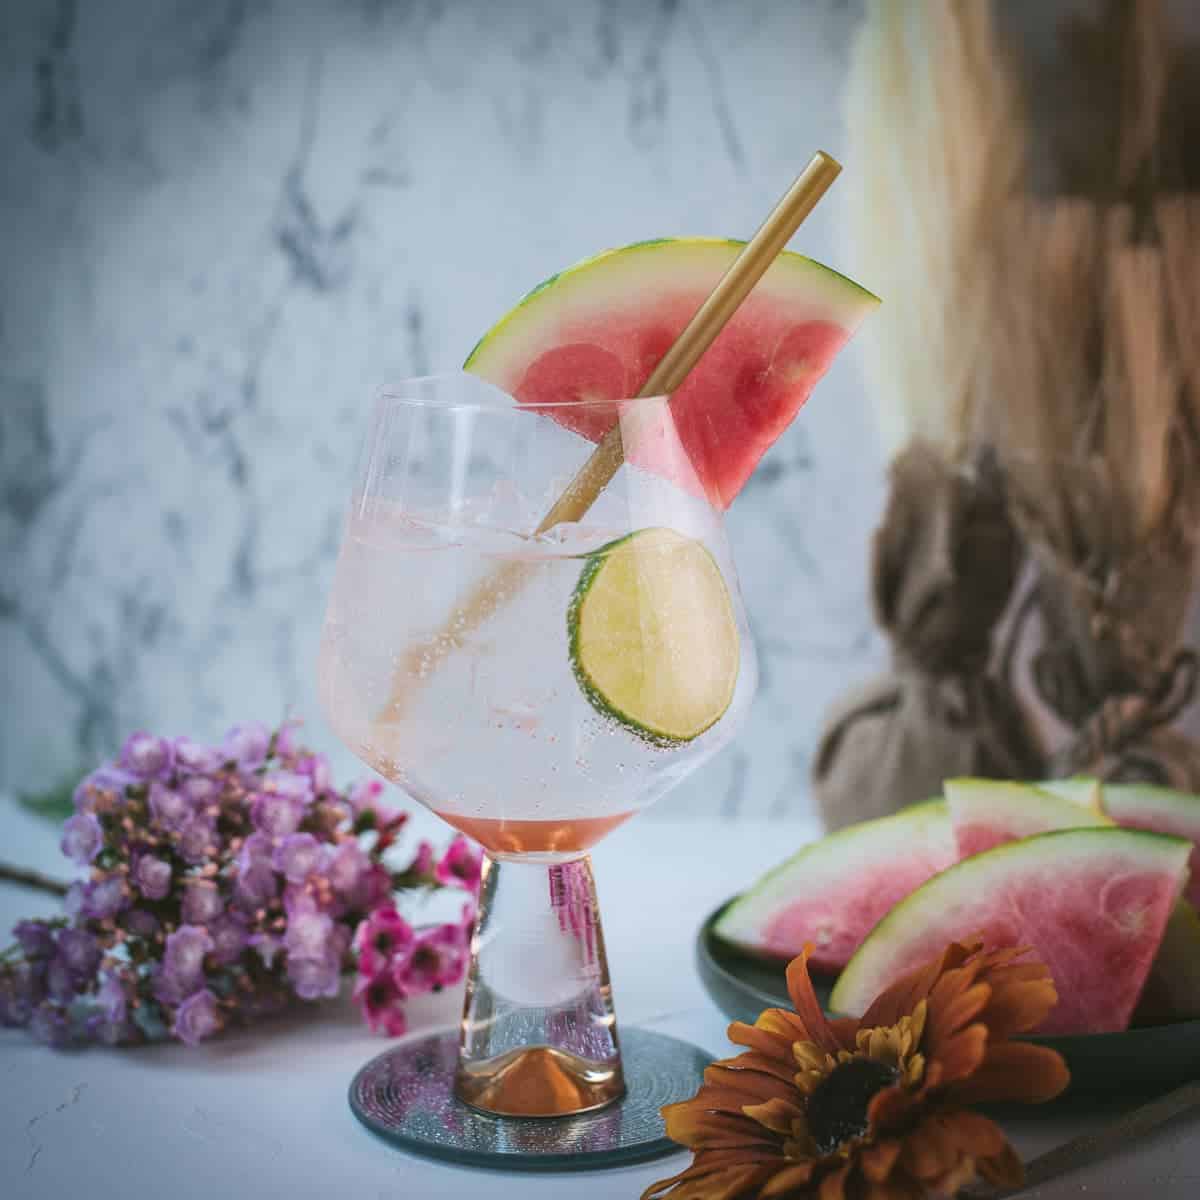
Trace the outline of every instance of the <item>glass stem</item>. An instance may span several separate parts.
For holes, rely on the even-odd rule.
[[[456,1095],[475,1108],[498,1115],[534,1117],[567,1116],[599,1108],[621,1097],[624,1085],[608,969],[590,860],[587,856],[550,864],[515,855],[485,858],[463,1015]]]

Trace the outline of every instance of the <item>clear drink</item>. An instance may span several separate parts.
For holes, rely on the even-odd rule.
[[[348,519],[323,641],[319,675],[325,707],[340,737],[354,752],[452,824],[496,853],[555,853],[583,851],[637,809],[651,803],[724,742],[736,721],[726,719],[686,745],[659,745],[600,712],[583,691],[572,668],[567,615],[589,555],[627,533],[621,528],[571,527],[568,533],[535,538],[446,514],[412,514],[379,504]],[[487,596],[487,617],[476,621],[469,610],[480,594]],[[733,703],[744,703],[750,689],[742,688]],[[709,552],[721,552],[714,538]]]

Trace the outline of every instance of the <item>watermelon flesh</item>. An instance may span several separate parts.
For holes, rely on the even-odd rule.
[[[553,277],[537,288],[481,340],[464,366],[594,443],[601,441],[627,408],[617,403],[637,396],[647,378],[740,251],[741,242],[696,238],[659,240],[605,252]],[[851,281],[803,256],[786,252],[779,256],[673,395],[663,417],[671,429],[639,427],[634,438],[621,426],[627,461],[665,477],[723,510],[730,505],[768,448],[788,426],[843,345],[879,300]],[[679,468],[680,455],[662,453],[663,444],[681,445],[687,469]]]
[[[892,907],[937,872],[955,862],[957,856],[944,803],[935,801],[910,807],[894,815],[849,826],[807,846],[772,871],[724,910],[713,930],[723,940],[753,954],[788,960],[799,954],[807,942],[815,946],[809,961],[813,969],[832,973],[842,969],[873,927]]]
[[[890,911],[873,929],[841,974],[830,998],[835,1012],[858,1017],[884,988],[918,964],[937,955],[949,941],[981,938],[987,948],[1026,946],[1048,967],[1057,986],[1058,1002],[1038,1032],[1050,1034],[1115,1032],[1127,1028],[1186,877],[1189,843],[1180,838],[1112,827],[1063,830],[1025,838],[970,857],[930,879]]]

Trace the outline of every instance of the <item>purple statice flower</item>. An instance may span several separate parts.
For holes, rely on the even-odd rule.
[[[181,908],[181,914],[184,922],[191,925],[207,925],[221,915],[224,907],[217,885],[212,880],[192,878],[185,886]]]
[[[124,797],[125,790],[129,785],[140,782],[137,776],[117,766],[111,764],[102,766],[88,774],[77,786],[73,794],[73,803],[77,812],[92,811],[98,807],[98,801],[103,800],[109,801]],[[104,807],[111,807],[111,803],[106,803]]]
[[[403,1035],[408,1028],[402,1004],[405,995],[397,983],[392,972],[388,971],[374,976],[363,974],[358,975],[353,991],[353,999],[359,1007],[371,1031],[394,1037]]]
[[[482,853],[474,850],[470,842],[463,835],[456,835],[435,870],[435,877],[438,883],[448,886],[458,886],[473,894],[477,893],[482,873]]]
[[[409,953],[396,961],[393,968],[397,986],[406,994],[412,995],[430,991],[439,991],[460,981],[464,974],[468,957],[467,944],[463,929],[457,922],[431,928],[418,934]]]
[[[12,932],[26,959],[33,960],[46,960],[54,953],[55,945],[53,930],[46,922],[39,920],[20,920],[14,927]]]
[[[43,1002],[33,1011],[29,1023],[29,1030],[35,1039],[49,1046],[59,1048],[66,1046],[71,1040],[70,1024],[64,1011],[53,1003]]]
[[[352,911],[367,912],[384,902],[391,893],[391,880],[386,868],[372,861],[356,840],[340,842],[327,867],[327,877],[334,892]]]
[[[83,904],[82,915],[88,919],[105,920],[118,914],[129,902],[129,894],[125,882],[119,874],[115,874],[93,881],[86,891]]]
[[[185,736],[176,738],[173,744],[174,760],[177,767],[198,776],[205,776],[216,772],[222,767],[225,758],[220,749],[194,740]]]
[[[221,790],[221,784],[217,779],[206,775],[192,775],[181,780],[178,786],[179,791],[189,802],[194,810],[202,809],[219,801]]]
[[[310,833],[294,833],[286,836],[275,849],[272,862],[274,869],[285,876],[289,883],[298,884],[303,883],[319,866],[322,855],[322,844]]]
[[[263,777],[259,785],[259,790],[269,794],[286,797],[296,802],[301,811],[315,799],[312,780],[306,775],[298,772],[286,770],[277,770],[268,773]]]
[[[40,963],[17,962],[0,973],[0,1026],[24,1026],[28,1024],[36,1006],[42,1002],[46,995],[45,973]]]
[[[168,740],[140,731],[129,736],[120,754],[120,766],[142,779],[158,778],[169,773],[173,764],[173,747]]]
[[[368,917],[359,924],[354,936],[354,945],[358,953],[358,971],[372,977],[390,970],[394,956],[405,955],[412,949],[415,937],[412,927],[391,903],[373,910]]]
[[[335,953],[329,952],[318,958],[294,958],[289,955],[287,963],[287,977],[297,995],[306,1000],[335,997],[340,989],[340,959]]]
[[[149,900],[162,900],[170,893],[172,874],[169,862],[150,854],[139,854],[134,860],[132,875],[134,884],[143,897]]]
[[[271,738],[270,732],[262,722],[249,722],[233,726],[226,734],[221,747],[221,751],[226,761],[233,761],[241,768],[251,770],[260,766],[265,762]]]
[[[143,909],[131,909],[123,915],[122,922],[127,931],[136,936],[149,939],[159,932],[161,925],[157,917],[153,914]]]
[[[251,805],[251,819],[256,830],[272,838],[283,838],[296,831],[303,816],[303,802],[292,796],[269,792],[260,792],[255,795]]]
[[[95,936],[83,929],[65,928],[59,934],[57,940],[57,955],[76,979],[81,980],[91,976],[100,962],[102,952]]]
[[[332,768],[326,756],[322,754],[317,754],[312,756],[308,763],[308,772],[315,792],[319,794],[331,791],[334,786]]]
[[[128,1013],[129,998],[124,981],[117,973],[109,971],[103,974],[95,998],[101,1014],[106,1021],[115,1024],[124,1024]]]
[[[184,995],[188,994],[200,980],[203,970],[204,958],[213,948],[214,943],[207,930],[199,926],[184,924],[167,936],[160,973]]]
[[[58,955],[47,964],[45,971],[45,990],[50,999],[62,1004],[69,1004],[79,992],[79,979],[62,955]]]
[[[270,867],[274,855],[275,841],[269,835],[259,832],[255,832],[246,837],[239,851],[237,860],[239,869],[244,870],[255,863],[261,863]]]
[[[193,820],[194,810],[188,799],[177,790],[170,788],[158,781],[153,781],[150,786],[149,799],[150,810],[153,817],[163,828],[171,832],[179,833]]]
[[[284,946],[289,956],[289,961],[294,958],[318,959],[325,956],[330,947],[333,930],[333,920],[328,914],[317,911],[301,911],[290,915],[284,937]]]
[[[294,884],[287,884],[283,892],[283,906],[286,916],[289,921],[298,915],[323,912],[322,905],[318,900],[314,891],[306,885]]]
[[[214,855],[216,832],[212,822],[200,816],[192,816],[178,833],[176,844],[176,850],[186,863],[193,866],[202,864]]]
[[[178,1007],[172,1027],[172,1033],[187,1045],[194,1046],[217,1031],[221,1025],[218,1001],[213,992],[205,988],[188,996]]]
[[[78,865],[88,865],[93,861],[99,852],[103,843],[103,830],[97,817],[91,812],[75,813],[65,821],[60,846],[62,854]]]
[[[217,965],[230,965],[238,960],[249,943],[246,920],[236,913],[229,913],[216,918],[207,926],[214,945],[212,956]]]
[[[253,861],[246,869],[239,870],[234,889],[234,901],[240,907],[249,912],[253,912],[265,906],[278,894],[279,886],[277,877],[269,864],[259,861]]]

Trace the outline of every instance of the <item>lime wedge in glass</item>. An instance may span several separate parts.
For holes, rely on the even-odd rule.
[[[647,740],[664,746],[692,741],[719,720],[732,702],[739,669],[739,638],[731,597],[718,565],[703,544],[667,528],[646,528],[613,542],[589,556],[568,609],[569,648],[576,679],[595,708]]]

